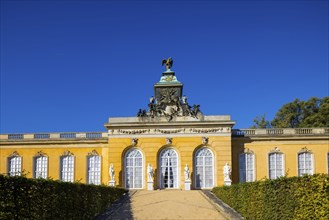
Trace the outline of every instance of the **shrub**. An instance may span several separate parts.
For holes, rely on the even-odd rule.
[[[213,189],[213,193],[224,202],[229,205],[247,219],[329,219],[329,176],[324,174],[316,174],[311,176],[307,175],[300,177],[283,177],[273,180],[268,180],[245,183],[235,184],[231,186],[216,187]]]
[[[79,183],[69,183],[57,181],[41,179],[28,179],[24,177],[11,177],[0,175],[0,219],[91,219],[104,210],[114,201],[123,195],[127,191],[124,189],[105,186],[87,185]]]

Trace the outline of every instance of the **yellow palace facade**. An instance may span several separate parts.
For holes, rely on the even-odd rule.
[[[166,65],[166,71],[162,73],[160,81],[154,85],[154,95],[149,99],[148,109],[139,109],[137,117],[109,118],[105,124],[106,132],[39,133],[31,134],[0,134],[0,173],[11,175],[25,175],[31,178],[50,178],[65,181],[118,186],[130,189],[205,189],[209,189],[215,186],[228,185],[232,183],[256,181],[265,178],[275,179],[281,176],[298,176],[306,174],[323,173],[328,173],[329,167],[329,128],[245,129],[233,129],[234,123],[229,115],[203,115],[199,105],[190,105],[186,97],[182,95],[183,84],[179,82],[171,69],[172,61],[170,58],[162,63]]]

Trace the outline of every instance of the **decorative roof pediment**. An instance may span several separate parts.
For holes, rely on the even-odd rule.
[[[312,153],[312,151],[310,150],[305,146],[302,148],[301,149],[298,153]]]
[[[35,154],[35,157],[39,157],[48,156],[42,151],[43,150],[39,151]]]
[[[274,149],[269,152],[270,153],[282,153],[278,147],[275,147]]]
[[[9,157],[20,157],[19,153],[16,151],[13,152],[13,153],[8,156]]]
[[[87,156],[99,156],[98,152],[95,150],[91,150],[93,151],[89,152]]]
[[[62,155],[63,156],[73,156],[74,155],[71,151],[67,150],[66,149]]]
[[[254,152],[248,148],[245,148],[244,151],[245,154],[254,154]]]

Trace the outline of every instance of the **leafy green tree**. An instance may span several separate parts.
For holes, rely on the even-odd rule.
[[[255,116],[257,117],[253,119],[254,124],[251,128],[255,129],[260,128],[264,129],[265,128],[270,128],[271,126],[270,122],[267,120],[266,119],[266,114],[264,113],[263,115],[257,116]]]
[[[298,99],[293,100],[295,101],[286,104],[282,106],[276,114],[274,118],[271,122],[271,125],[276,128],[297,128],[301,122],[302,120],[302,102]]]
[[[329,127],[329,96],[322,98],[312,97],[306,101],[296,99],[292,102],[286,104],[281,107],[276,114],[273,120],[271,121],[266,120],[265,114],[256,117],[253,121],[254,125],[250,128],[283,128],[322,127]]]
[[[305,102],[303,108],[304,113],[303,117],[304,117],[302,122],[301,122],[299,127],[329,127],[329,97],[324,97],[323,99],[319,99],[314,97]]]

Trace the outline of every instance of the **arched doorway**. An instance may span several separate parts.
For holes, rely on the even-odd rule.
[[[167,148],[163,150],[162,150],[159,157],[160,178],[160,188],[178,188],[178,155],[176,151],[172,148]]]
[[[124,166],[125,168],[125,188],[130,189],[139,189],[143,188],[143,156],[140,150],[139,150],[135,148],[130,150],[125,154]]]
[[[195,188],[213,188],[214,186],[214,157],[212,151],[208,148],[204,147],[200,149],[195,153],[194,164],[194,165],[195,175],[194,173],[195,179]]]

